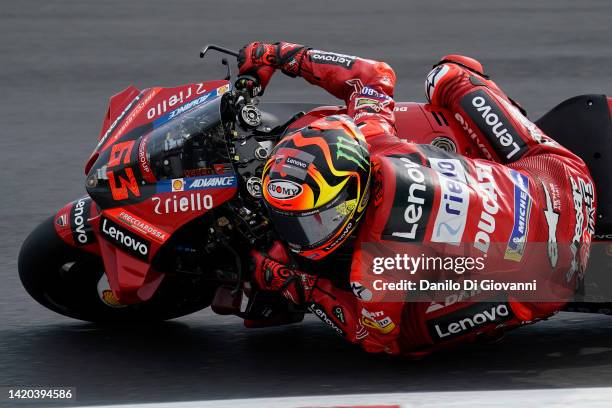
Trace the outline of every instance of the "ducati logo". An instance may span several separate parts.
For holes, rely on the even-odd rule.
[[[291,199],[300,195],[303,191],[302,186],[294,182],[286,180],[271,180],[267,187],[268,194],[272,197],[279,200],[286,200]]]
[[[61,216],[57,217],[56,222],[57,225],[61,227],[63,227],[67,225],[67,218],[66,214],[62,214]]]

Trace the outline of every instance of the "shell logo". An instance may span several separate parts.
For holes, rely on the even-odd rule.
[[[218,88],[217,89],[217,94],[220,95],[224,94],[225,93],[229,90],[229,84],[227,84],[222,86]]]
[[[182,178],[180,179],[173,179],[171,184],[172,192],[175,192],[184,191],[184,188],[185,184],[183,179]]]
[[[127,306],[120,303],[116,296],[115,296],[110,288],[108,281],[105,274],[103,274],[100,279],[97,285],[97,289],[100,300],[106,305],[113,308],[122,308]]]
[[[102,300],[106,305],[111,307],[118,308],[125,307],[126,305],[121,304],[115,296],[111,290],[104,290],[102,293]]]

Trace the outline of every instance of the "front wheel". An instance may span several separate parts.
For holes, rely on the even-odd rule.
[[[210,305],[216,288],[212,286],[194,284],[192,281],[186,282],[174,277],[165,277],[156,293],[150,300],[137,304],[117,307],[103,301],[98,290],[98,285],[104,273],[102,260],[96,256],[68,245],[56,234],[52,216],[38,226],[25,240],[19,253],[18,268],[21,281],[25,289],[37,302],[51,310],[69,317],[87,321],[104,323],[149,322],[166,320],[186,315],[202,309]]]

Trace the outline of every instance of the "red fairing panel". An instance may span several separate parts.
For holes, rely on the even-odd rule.
[[[88,166],[88,192],[101,211],[91,211],[89,225],[103,259],[110,286],[119,301],[126,304],[144,301],[153,295],[163,276],[151,267],[151,262],[159,250],[179,228],[232,198],[237,192],[237,178],[228,162],[230,158],[201,156],[182,158],[181,151],[186,135],[172,130],[191,121],[207,120],[208,127],[186,126],[196,135],[222,131],[219,109],[221,95],[229,89],[228,81],[210,81],[170,88],[151,88],[138,93],[133,87],[112,98],[109,110],[109,120],[105,122],[103,133]],[[63,233],[67,240],[84,239],[79,235]],[[173,167],[164,167],[163,162],[173,160]],[[198,162],[207,163],[203,169]]]
[[[113,293],[119,302],[123,304],[128,304],[141,302],[149,299],[154,294],[162,280],[164,275],[156,271],[150,266],[149,262],[138,259],[120,250],[112,243],[105,240],[100,240],[100,248],[106,275]],[[115,226],[110,226],[108,220],[103,220],[104,227],[108,232],[118,228]],[[97,218],[94,223],[100,225],[100,218]],[[145,241],[140,241],[141,244]]]
[[[140,90],[133,86],[130,86],[119,93],[112,96],[109,101],[109,104],[98,139],[98,140],[102,139],[105,134],[111,126],[112,123],[118,119],[125,108],[134,98],[140,94]]]
[[[85,196],[68,204],[58,211],[54,218],[54,226],[57,233],[60,238],[70,245],[97,255],[100,254],[97,237],[89,220],[97,215],[97,207],[90,197]]]

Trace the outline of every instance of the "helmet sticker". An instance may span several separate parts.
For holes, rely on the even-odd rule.
[[[352,199],[352,200],[345,201],[337,206],[336,209],[337,212],[342,215],[350,215],[354,210],[356,206],[356,199]]]
[[[364,155],[368,153],[366,148],[362,146],[356,141],[344,136],[339,136],[337,139],[337,145],[336,158],[338,159],[343,158],[350,161],[354,163],[358,166],[365,171],[367,166],[369,168],[369,161]]]
[[[287,180],[282,180],[278,179],[276,180],[271,180],[268,184],[267,189],[270,196],[276,199],[281,200],[286,200],[294,198],[300,195],[303,190],[302,186],[294,182]]]

